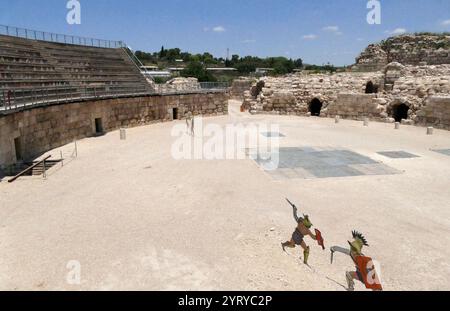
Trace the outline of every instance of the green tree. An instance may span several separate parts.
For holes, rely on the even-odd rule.
[[[181,70],[181,76],[184,77],[193,77],[197,78],[200,82],[214,82],[217,80],[216,79],[211,73],[207,71],[203,64],[199,62],[190,62],[187,66],[182,72]]]
[[[165,46],[162,46],[159,54],[159,58],[163,59],[166,55],[166,51],[164,47]]]
[[[299,58],[300,59],[295,60],[294,62],[295,68],[303,68],[303,60]]]

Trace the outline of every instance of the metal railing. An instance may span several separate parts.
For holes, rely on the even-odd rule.
[[[23,28],[13,27],[15,26],[0,25],[0,35],[4,35],[9,36],[34,40],[45,41],[51,42],[94,47],[109,48],[120,48],[127,47],[125,43],[121,41],[116,41],[99,39],[69,35],[39,31]]]
[[[146,68],[145,70],[141,69],[145,67],[143,63],[141,61],[135,54],[133,50],[129,47],[124,47],[123,49],[126,54],[129,58],[135,65],[139,71],[147,72]]]
[[[226,82],[200,82],[200,88],[208,90],[208,89],[213,90],[222,90],[227,89],[230,87],[230,83]]]
[[[144,86],[102,85],[104,86],[68,86],[70,85],[47,88],[35,88],[13,89],[9,90],[5,89],[0,89],[0,111],[5,111],[16,110],[23,107],[29,107],[48,104],[59,103],[91,99],[110,98],[151,93],[150,89]]]
[[[192,88],[176,89],[172,88],[153,90],[150,87],[143,84],[137,86],[131,85],[112,85],[90,86],[62,86],[42,88],[0,89],[0,113],[11,112],[23,108],[29,108],[43,105],[64,103],[77,101],[114,98],[136,96],[163,95],[192,94],[210,92],[223,92],[227,90],[229,84],[221,83],[201,82],[199,88]]]
[[[42,164],[43,166],[43,175],[45,179],[46,177],[46,169],[47,171],[46,165],[46,161],[48,161],[52,156],[50,155],[48,156],[42,160],[37,162],[34,164],[30,166],[15,176],[8,180],[8,183],[11,183],[17,180],[17,179],[31,171],[38,166]]]

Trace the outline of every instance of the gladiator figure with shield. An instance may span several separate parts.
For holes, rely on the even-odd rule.
[[[314,234],[310,231],[313,225],[307,215],[303,215],[303,217],[298,217],[298,210],[296,206],[287,199],[286,199],[293,209],[294,218],[297,223],[297,227],[292,235],[291,240],[281,244],[284,252],[286,247],[290,248],[294,248],[297,246],[301,246],[304,251],[304,264],[308,266],[308,262],[310,251],[310,247],[304,242],[304,237],[309,236],[314,240],[316,240],[323,250],[325,250],[324,241],[322,235],[320,231],[316,229]]]
[[[376,291],[382,291],[382,286],[373,261],[371,257],[366,257],[362,252],[362,248],[365,246],[369,246],[365,237],[359,231],[353,231],[352,234],[353,238],[353,242],[348,241],[350,249],[343,248],[338,246],[331,247],[331,263],[333,263],[334,253],[339,252],[351,257],[356,267],[356,271],[346,272],[346,277],[349,291],[354,291],[355,287],[354,279],[361,282],[369,289]]]

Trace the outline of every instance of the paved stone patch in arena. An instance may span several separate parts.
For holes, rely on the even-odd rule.
[[[260,134],[268,138],[280,138],[287,137],[283,134],[278,132],[265,132]]]
[[[432,151],[443,154],[449,156],[450,156],[450,149],[441,149],[439,150],[432,150]]]
[[[277,169],[265,171],[275,179],[307,179],[322,178],[345,177],[373,175],[386,175],[399,174],[400,172],[384,164],[378,162],[368,157],[349,150],[342,149],[320,148],[305,147],[301,148],[280,148],[279,155],[279,164]],[[274,156],[268,161],[267,155],[259,155],[253,158],[262,168],[267,167],[267,162],[274,160]]]
[[[399,159],[418,158],[419,156],[403,151],[388,151],[384,152],[378,152],[378,154],[382,155],[389,158],[398,159]]]

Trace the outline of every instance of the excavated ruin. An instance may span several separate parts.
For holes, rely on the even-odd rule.
[[[253,84],[251,88],[244,93],[244,108],[255,114],[273,114],[330,117],[338,116],[349,119],[360,120],[367,118],[378,121],[431,126],[450,130],[450,36],[424,35],[414,36],[408,35],[388,39],[379,44],[371,45],[356,59],[356,63],[348,72],[332,74],[312,74],[300,73],[277,77],[264,77]]]

